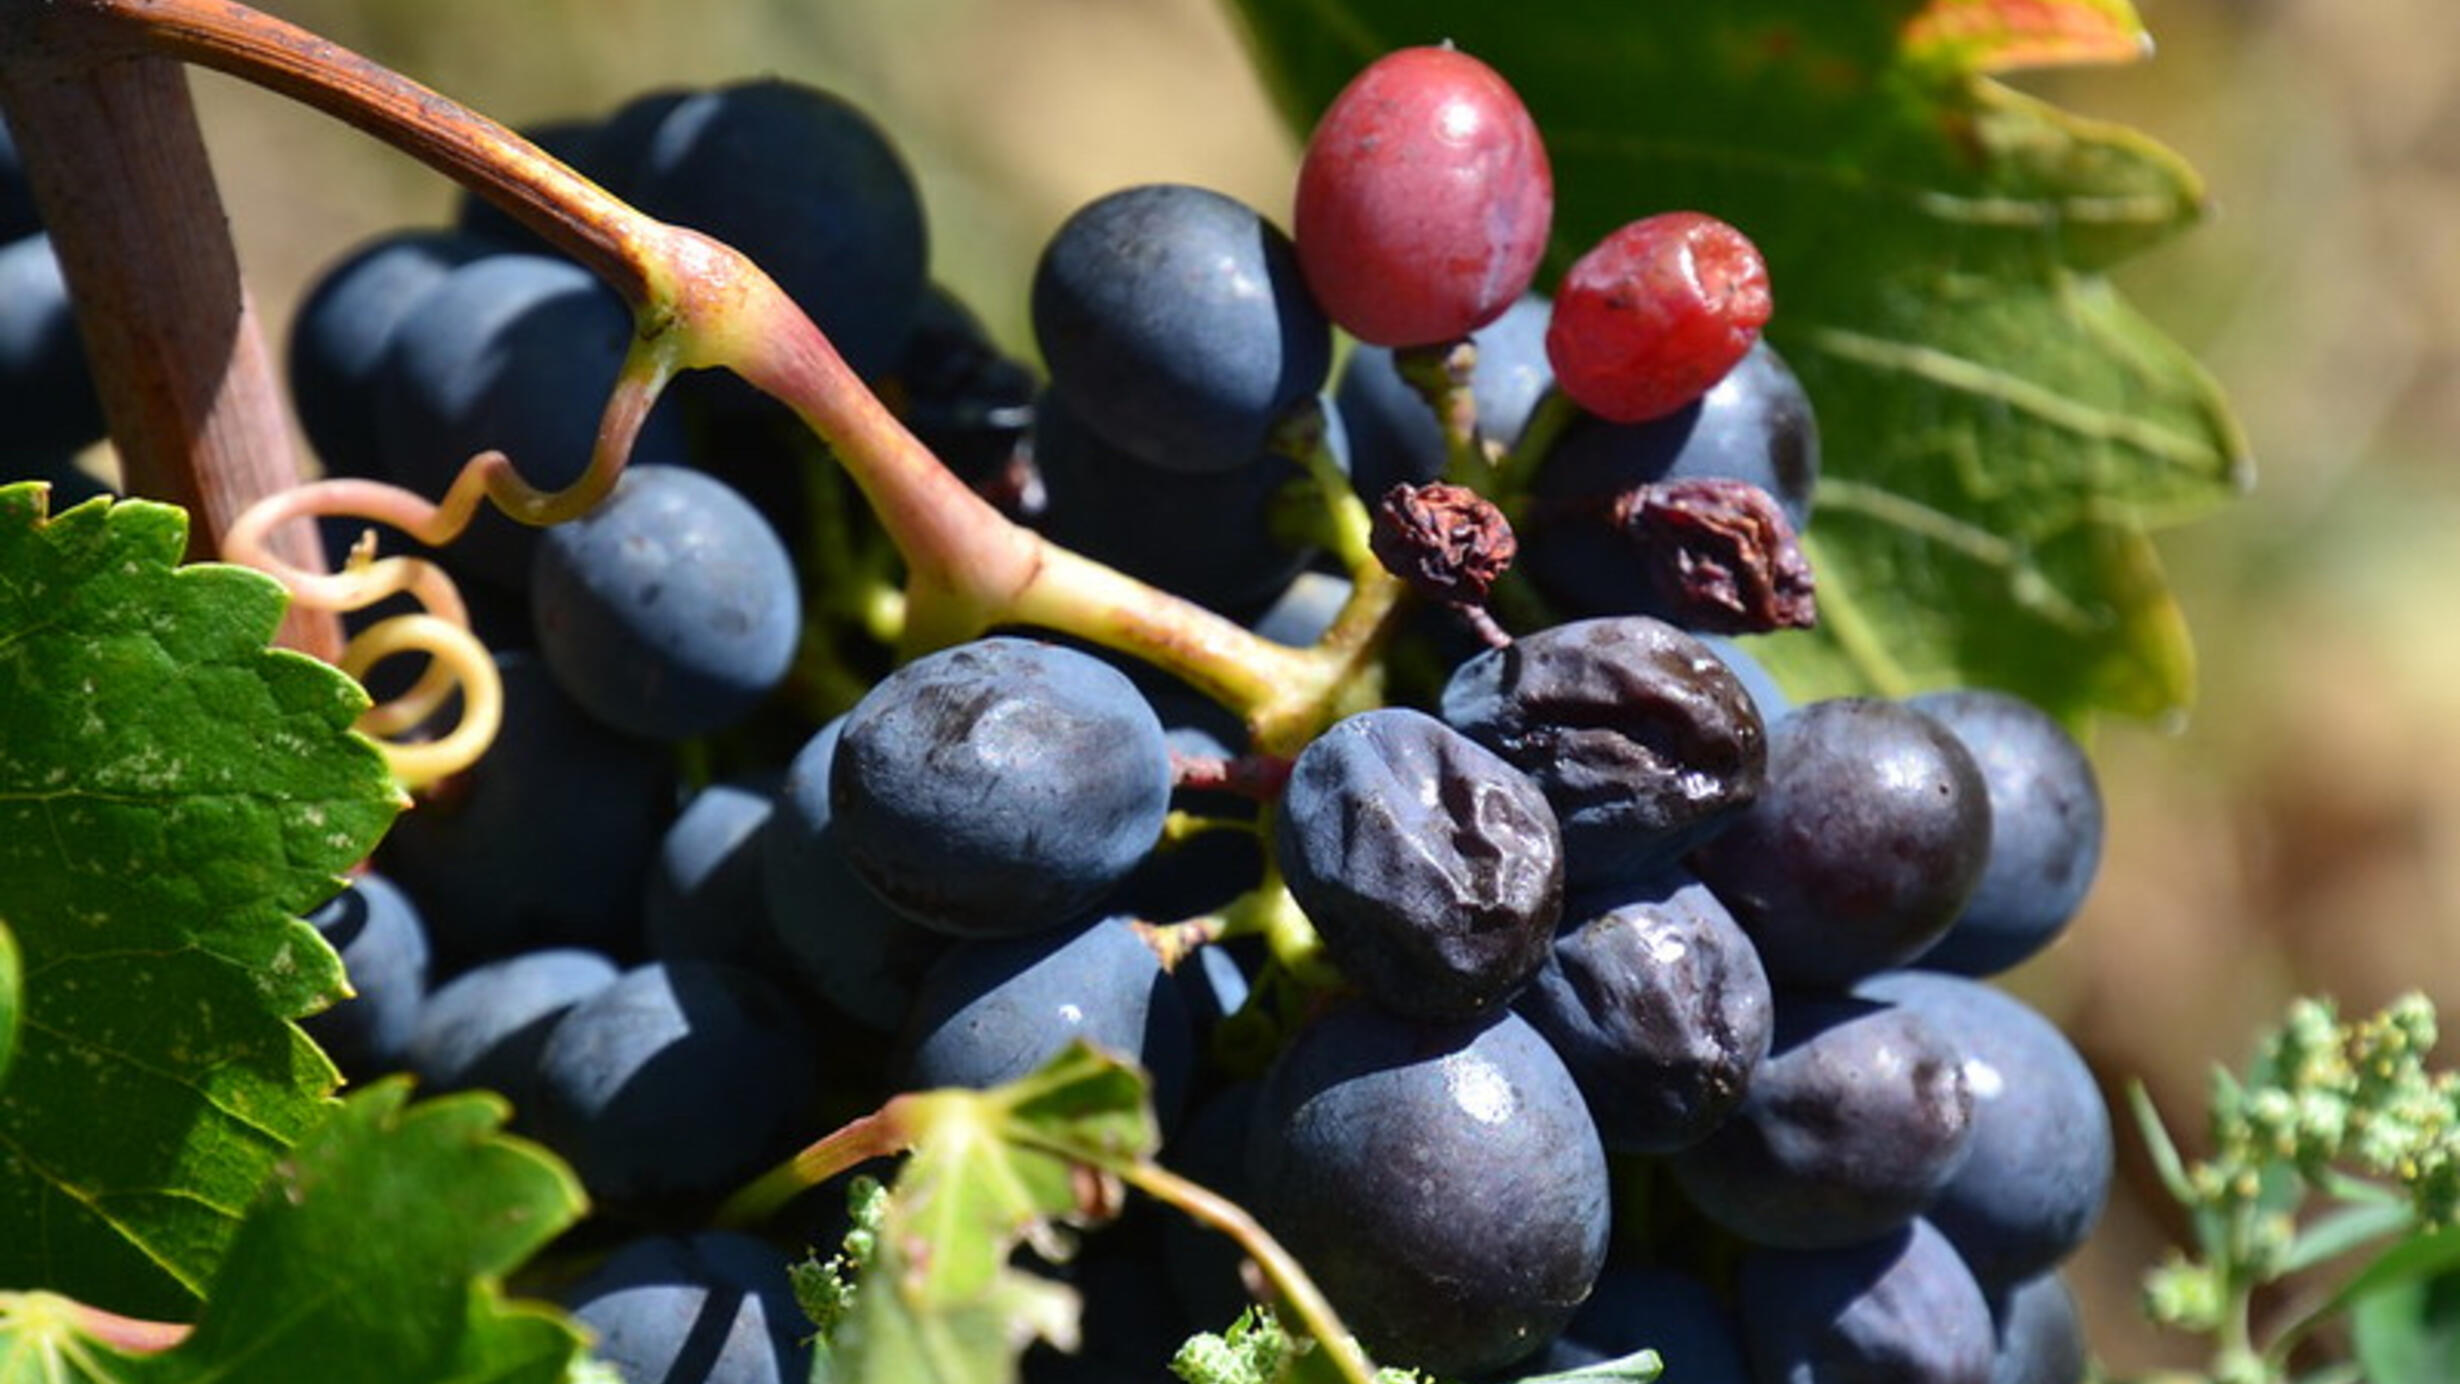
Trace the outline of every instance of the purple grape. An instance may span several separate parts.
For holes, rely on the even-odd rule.
[[[1866,1241],[1899,1229],[1931,1203],[1971,1151],[1975,1103],[1960,1049],[1910,1008],[1865,1000],[1788,994],[1780,1001],[1771,1048],[1756,1070],[1741,1105],[1707,1138],[1670,1155],[1670,1170],[1690,1202],[1714,1221],[1750,1243],[1793,1249],[1827,1248]]]
[[[1861,977],[1908,962],[1945,932],[1970,895],[1988,856],[1992,829],[1986,788],[1969,752],[1938,722],[1898,702],[1839,697],[1798,707],[1770,732],[1767,789],[1722,832],[1695,850],[1688,862],[1750,933],[1777,986],[1841,988]]]
[[[2101,1214],[2113,1175],[2114,1143],[2107,1107],[2088,1066],[2055,1025],[2013,997],[1980,981],[1938,972],[1900,971],[1869,978],[1854,993],[1916,1012],[1960,1052],[1973,1103],[1973,1133],[1969,1155],[1923,1212],[1950,1240],[1984,1287],[1996,1291],[2051,1269],[2081,1244]]]
[[[402,1068],[427,990],[430,952],[424,925],[415,906],[400,889],[378,872],[359,873],[343,890],[307,916],[339,954],[354,995],[299,1023],[347,1076],[357,1081]]]
[[[1247,1175],[1257,1216],[1300,1259],[1365,1345],[1381,1360],[1441,1374],[1466,1374],[1500,1367],[1531,1354],[1555,1337],[1587,1296],[1603,1265],[1609,1218],[1606,1162],[1585,1104],[1561,1062],[1532,1028],[1507,1010],[1472,1020],[1438,1023],[1402,1018],[1365,1004],[1334,1010],[1307,1028],[1280,1054],[1263,1081],[1247,1150]]]
[[[2089,1369],[2089,1353],[2073,1295],[2058,1273],[2045,1273],[1989,1295],[1998,1348],[1989,1384],[2083,1384]]]
[[[1265,450],[1270,431],[1286,413],[1321,389],[1330,366],[1330,326],[1309,295],[1288,238],[1251,209],[1224,194],[1186,185],[1152,184],[1115,191],[1078,210],[1054,234],[1039,262],[1032,287],[1031,318],[1056,391],[1101,438],[1151,468],[1203,473],[1240,469]]]
[[[628,188],[631,201],[651,214],[709,233],[753,258],[826,334],[856,372],[870,378],[888,369],[909,335],[923,297],[928,259],[926,218],[912,174],[883,132],[863,113],[836,95],[773,77],[690,94],[672,104],[649,135]]]
[[[844,717],[832,719],[796,753],[777,792],[774,809],[762,837],[760,866],[763,913],[804,986],[863,1026],[886,1034],[903,1024],[919,979],[950,940],[903,915],[865,885],[847,858],[827,799],[830,774]]]
[[[1775,1020],[1767,976],[1747,936],[1703,885],[1684,877],[1615,892],[1610,907],[1592,901],[1579,909],[1516,1007],[1561,1054],[1589,1102],[1606,1148],[1615,1153],[1665,1153],[1705,1139],[1735,1109],[1769,1048]]]
[[[710,783],[692,796],[662,836],[650,869],[642,907],[649,954],[659,960],[698,958],[762,966],[778,951],[763,889],[762,869],[766,829],[772,816],[780,774],[765,771]]]
[[[892,1085],[909,1090],[956,1086],[986,1089],[1028,1075],[1079,1037],[1142,1066],[1152,1079],[1155,1110],[1167,1128],[1183,1104],[1194,1055],[1191,1019],[1178,987],[1130,919],[1110,916],[1078,929],[959,943],[935,963],[918,988],[895,1059]]]
[[[540,651],[562,689],[594,717],[625,734],[670,742],[710,734],[741,722],[780,684],[790,668],[801,631],[801,607],[792,556],[755,508],[719,480],[683,466],[628,465],[611,493],[585,516],[547,529],[536,542],[529,587]]]
[[[1949,729],[1975,758],[1991,804],[1991,851],[1973,893],[1947,933],[1917,958],[1920,966],[1981,977],[2007,970],[2049,945],[2076,915],[2098,869],[2104,830],[2104,808],[2091,763],[2075,740],[2048,714],[2010,694],[1982,688],[1917,695],[1910,703]]]
[[[920,658],[882,679],[847,716],[831,767],[829,797],[836,834],[860,878],[894,906],[927,926],[958,936],[1014,935],[1077,923],[1138,864],[1159,838],[1173,777],[1165,738],[1154,712],[1125,676],[1099,660],[1064,647],[998,635]]]
[[[1414,387],[1399,374],[1391,348],[1363,345],[1351,350],[1335,392],[1349,437],[1354,490],[1371,505],[1396,483],[1425,484],[1440,479],[1447,463],[1447,443],[1434,411]],[[1511,446],[1552,384],[1552,370],[1544,351],[1544,336],[1552,305],[1543,296],[1524,295],[1496,319],[1469,336],[1478,353],[1472,385],[1482,437]]]
[[[1744,1255],[1736,1281],[1740,1315],[1756,1384],[1991,1384],[1994,1341],[1990,1311],[1981,1291],[1944,1237],[1922,1220],[1876,1240],[1826,1250],[1756,1250]]]
[[[557,1022],[538,1055],[536,1129],[541,1140],[570,1162],[594,1197],[608,1202],[637,1204],[670,1197],[701,1198],[721,1193],[783,1154],[803,1132],[820,1073],[810,1031],[783,994],[756,973],[720,963],[681,961],[641,965],[575,1005]]]
[[[1464,1018],[1507,1001],[1544,962],[1562,903],[1561,843],[1553,812],[1535,783],[1502,759],[1429,715],[1405,708],[1385,708],[1348,716],[1310,743],[1293,764],[1275,821],[1275,853],[1292,896],[1313,921],[1333,962],[1374,1001],[1398,1013],[1426,1018]]]
[[[561,1295],[562,1305],[594,1335],[591,1354],[625,1381],[653,1384],[804,1384],[809,1379],[811,1326],[793,1296],[786,1256],[761,1241],[730,1232],[704,1232],[685,1238],[658,1236],[629,1242]]]
[[[1473,657],[1456,669],[1442,694],[1443,719],[1533,777],[1563,824],[1566,881],[1576,888],[1646,878],[1731,820],[1761,793],[1768,753],[1763,725],[1742,682],[1698,639],[1653,618],[1620,616],[1553,626]]]
[[[441,1092],[475,1088],[496,1090],[513,1101],[517,1123],[525,1127],[531,1106],[537,1056],[554,1024],[574,1005],[612,984],[620,973],[612,961],[596,952],[573,948],[553,948],[514,955],[471,969],[435,989],[420,1009],[404,1055],[408,1067],[428,1090]]]

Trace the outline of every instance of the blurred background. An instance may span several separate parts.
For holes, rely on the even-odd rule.
[[[2134,123],[2185,153],[2209,181],[2214,216],[2121,274],[2136,299],[2220,375],[2254,442],[2261,482],[2248,499],[2162,540],[2202,654],[2201,703],[2177,725],[2107,724],[2093,745],[2111,804],[2110,854],[2094,900],[2068,940],[2011,982],[2069,1028],[2113,1086],[2138,1076],[2192,1143],[2211,1064],[2237,1061],[2291,993],[2329,993],[2351,1012],[2420,986],[2460,1018],[2460,639],[2450,625],[2460,540],[2460,127],[2460,6],[2440,0],[2137,0],[2160,45],[2149,63],[2017,79],[2086,114]],[[1166,179],[1214,185],[1285,221],[1297,143],[1273,117],[1216,0],[743,0],[693,6],[635,0],[273,0],[266,6],[513,124],[602,113],[641,90],[778,72],[835,88],[873,111],[915,164],[934,223],[934,272],[974,303],[1009,346],[1025,348],[1024,292],[1040,241],[1079,203],[1126,182]],[[448,185],[351,131],[209,75],[197,87],[241,250],[268,322],[282,328],[311,275],[365,235],[449,215]],[[2134,1284],[2178,1228],[2160,1213],[2139,1157],[2076,1273],[2098,1352],[2122,1373],[2189,1358],[2139,1322]]]

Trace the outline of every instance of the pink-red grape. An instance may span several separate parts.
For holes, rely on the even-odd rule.
[[[1417,47],[1389,53],[1355,77],[1319,120],[1301,165],[1294,210],[1294,236],[1308,285],[1329,316],[1355,336],[1375,345],[1401,347],[1452,341],[1497,318],[1528,288],[1547,242],[1554,204],[1551,168],[1535,123],[1511,86],[1485,63],[1449,47]]]
[[[1557,293],[1547,338],[1548,354],[1563,392],[1587,411],[1618,423],[1642,422],[1672,413],[1702,396],[1750,351],[1772,311],[1766,266],[1755,246],[1736,228],[1700,212],[1670,212],[1630,223],[1610,234],[1569,268]]]

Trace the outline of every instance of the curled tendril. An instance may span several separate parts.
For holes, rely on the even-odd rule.
[[[337,572],[312,572],[277,555],[269,539],[284,522],[313,517],[351,517],[385,525],[432,547],[444,547],[464,532],[486,502],[520,522],[541,527],[585,514],[612,490],[656,397],[674,373],[670,349],[646,333],[636,344],[611,392],[587,469],[570,487],[545,492],[527,483],[504,452],[489,449],[470,458],[439,502],[377,480],[334,478],[306,483],[264,498],[243,512],[223,537],[224,557],[273,576],[302,606],[339,612],[357,611],[393,595],[410,595],[423,611],[380,621],[349,639],[336,665],[363,685],[372,667],[398,654],[425,654],[427,662],[411,689],[364,712],[357,727],[379,743],[396,778],[410,789],[426,788],[472,765],[491,744],[501,725],[502,688],[491,654],[471,630],[466,607],[448,573],[426,558],[376,555],[373,529],[361,536]],[[452,729],[435,738],[411,740],[458,692],[462,706]]]
[[[474,763],[492,742],[501,725],[503,696],[500,677],[488,651],[466,628],[429,614],[406,614],[381,620],[351,639],[341,653],[340,669],[363,682],[368,670],[385,659],[407,651],[429,654],[429,673],[443,671],[449,684],[459,690],[463,704],[451,731],[432,741],[408,741],[383,738],[401,733],[422,718],[410,718],[397,727],[375,728],[367,719],[405,709],[402,698],[371,709],[361,728],[380,740],[395,775],[410,787],[432,784]]]

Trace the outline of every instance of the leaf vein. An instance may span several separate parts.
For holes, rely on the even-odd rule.
[[[224,1116],[237,1130],[263,1138],[276,1155],[290,1147],[291,1137],[226,1104],[212,1091],[201,1086],[191,1077],[203,1075],[226,1063],[203,1063],[193,1075],[167,1070],[27,1015],[20,1019],[27,1032],[40,1034],[101,1061],[114,1062],[124,1070],[195,1093],[208,1108]],[[207,955],[220,956],[199,948],[189,948]]]
[[[2076,399],[1997,367],[1936,348],[1833,326],[1813,326],[1804,337],[1819,350],[1866,367],[1909,375],[1946,390],[1992,400],[2077,436],[2122,445],[2177,468],[2200,473],[2209,470],[2214,451],[2208,442],[2147,419],[2132,417]]]

